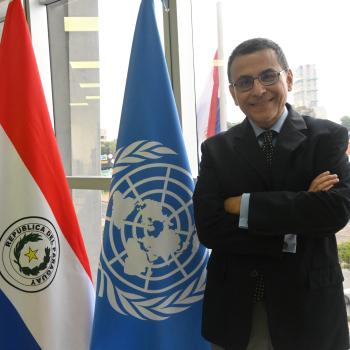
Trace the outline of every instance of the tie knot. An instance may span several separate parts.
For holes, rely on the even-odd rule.
[[[273,139],[274,135],[275,137],[276,131],[272,130],[268,130],[264,132],[263,132],[260,136],[264,144],[265,143],[270,143],[272,144]]]

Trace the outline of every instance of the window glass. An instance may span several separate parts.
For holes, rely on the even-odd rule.
[[[65,169],[67,175],[82,176],[95,176],[100,175],[100,124],[99,87],[85,89],[82,84],[99,84],[99,47],[98,32],[96,26],[98,15],[98,2],[94,0],[65,1],[52,2],[47,8],[53,99],[55,132]],[[101,195],[96,191],[74,190],[72,195],[81,230],[83,234],[91,265],[94,278],[96,274],[98,251],[100,246],[101,228]]]
[[[280,44],[294,73],[294,86],[288,100],[300,110],[321,118],[326,118],[340,123],[343,116],[350,116],[350,107],[347,101],[347,75],[350,75],[346,70],[340,74],[335,74],[336,67],[345,67],[350,58],[350,47],[344,44],[347,40],[347,21],[346,0],[337,0],[331,5],[318,3],[316,16],[314,3],[298,0],[293,3],[293,7],[276,0],[269,0],[262,2],[255,2],[253,7],[247,2],[220,1],[222,9],[221,14],[217,9],[217,0],[210,0],[205,2],[198,0],[192,0],[193,8],[194,53],[195,61],[197,100],[201,89],[205,84],[205,80],[211,68],[212,59],[218,44],[218,21],[222,27],[222,40],[224,55],[224,69],[226,74],[226,63],[229,55],[233,48],[242,41],[254,37],[265,37],[270,38]],[[227,106],[226,111],[228,121],[234,123],[241,121],[244,116],[234,104],[228,92],[226,79]],[[308,25],[310,30],[306,30],[306,26],[299,23],[304,23]],[[288,9],[286,15],[282,9]]]
[[[131,0],[124,2],[100,0],[60,0],[47,5],[49,40],[53,95],[54,123],[56,136],[67,175],[84,177],[89,176],[110,176],[112,168],[126,78],[133,36],[140,0]],[[96,276],[104,217],[108,200],[108,193],[99,191],[73,190],[72,195],[91,264],[94,277]],[[160,1],[155,8],[160,27],[160,33],[162,33],[162,5]]]

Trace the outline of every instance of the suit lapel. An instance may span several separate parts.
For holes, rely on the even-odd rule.
[[[284,180],[287,173],[290,169],[289,165],[294,151],[302,145],[306,139],[305,131],[307,127],[303,118],[288,105],[287,105],[289,112],[285,122],[278,137],[275,147],[275,151],[272,166],[272,171],[274,187],[280,187],[279,184],[283,185]]]
[[[274,188],[279,187],[279,184],[283,184],[286,173],[290,170],[289,165],[290,159],[294,151],[306,140],[305,131],[307,128],[303,118],[287,104],[288,111],[288,115],[284,123],[276,143],[274,156],[272,164],[272,172],[267,166],[266,161],[257,140],[254,132],[247,118],[239,125],[229,130],[226,135],[230,144],[233,149],[241,158],[246,160],[249,165],[261,176],[267,188],[271,188],[272,182]]]
[[[250,166],[262,177],[266,185],[269,187],[271,180],[269,170],[267,167],[265,159],[260,147],[258,143],[254,132],[248,120],[246,118],[240,125],[235,128],[231,129],[233,131],[233,135],[228,134],[229,137],[235,152],[243,159],[245,159]]]

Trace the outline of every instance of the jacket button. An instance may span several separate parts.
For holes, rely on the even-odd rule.
[[[256,270],[252,270],[250,273],[250,277],[255,278],[258,276],[258,271]]]

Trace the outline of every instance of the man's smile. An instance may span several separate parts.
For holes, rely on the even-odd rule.
[[[250,106],[255,107],[259,107],[264,106],[273,101],[275,99],[273,98],[269,98],[271,99],[267,99],[251,102],[249,104]]]

